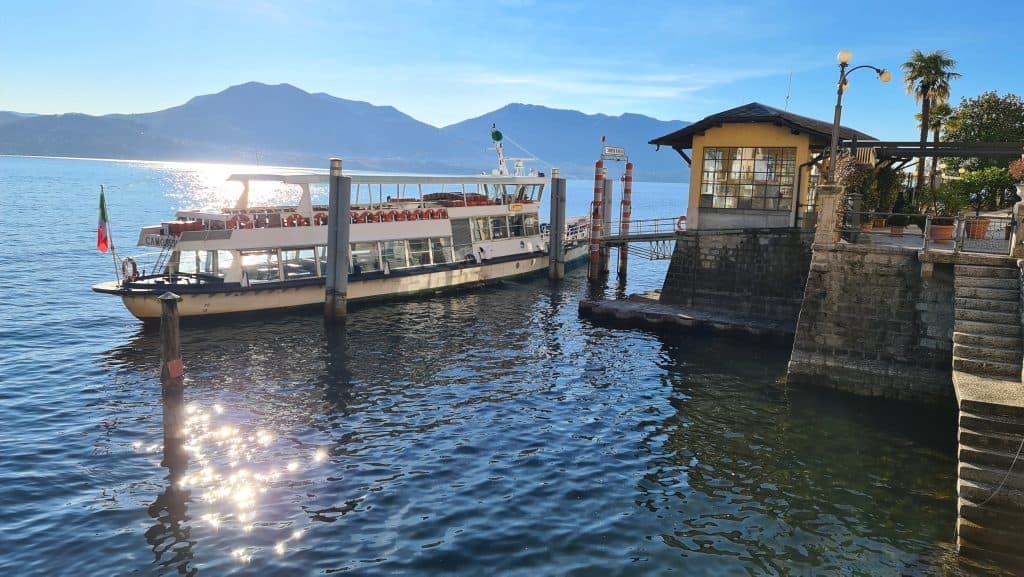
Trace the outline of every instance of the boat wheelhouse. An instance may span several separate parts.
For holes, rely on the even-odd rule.
[[[312,187],[328,183],[326,172],[285,172],[233,175],[228,179],[242,184],[243,191],[231,209],[178,211],[174,220],[141,229],[138,245],[155,249],[155,259],[141,268],[134,258],[123,259],[122,278],[93,286],[96,292],[118,295],[132,314],[143,320],[157,320],[160,315],[159,295],[170,290],[182,297],[178,312],[188,317],[310,306],[324,303],[328,219],[326,206],[312,204]],[[473,176],[353,175],[351,193],[348,300],[353,302],[389,298],[479,284],[547,270],[549,259],[547,229],[540,224],[538,212],[547,179],[541,176],[485,175]],[[250,183],[269,180],[296,187],[302,192],[297,206],[249,206]],[[588,217],[567,218],[565,259],[568,263],[587,254]]]

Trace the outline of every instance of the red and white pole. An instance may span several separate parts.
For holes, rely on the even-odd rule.
[[[589,277],[593,281],[599,279],[601,266],[601,256],[600,252],[601,244],[603,212],[602,207],[604,184],[604,165],[603,160],[598,160],[595,165],[594,188],[594,195],[591,213],[590,258]]]
[[[631,213],[631,200],[633,173],[633,164],[627,161],[623,181],[623,188],[620,215],[620,236],[627,237],[630,231]],[[624,243],[619,246],[619,261],[617,274],[620,279],[625,279],[627,275],[628,265],[628,243]]]

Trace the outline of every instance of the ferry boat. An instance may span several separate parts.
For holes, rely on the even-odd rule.
[[[538,211],[548,178],[509,173],[499,148],[499,174],[471,176],[352,175],[350,226],[348,301],[355,302],[437,292],[546,271],[549,261],[547,226],[540,223]],[[181,317],[198,317],[312,306],[324,303],[328,220],[327,207],[312,204],[311,186],[329,183],[327,173],[282,171],[274,173],[232,175],[228,180],[242,183],[242,192],[234,208],[211,211],[181,209],[174,220],[142,228],[137,245],[158,250],[148,272],[132,257],[122,260],[122,278],[94,285],[93,291],[119,296],[128,310],[143,322],[161,318],[159,295],[171,291],[183,298],[178,306]],[[295,206],[249,206],[250,182],[273,181],[297,187],[302,192]],[[565,263],[574,261],[588,254],[589,220],[586,216],[566,218]]]

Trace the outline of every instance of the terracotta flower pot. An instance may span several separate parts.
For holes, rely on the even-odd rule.
[[[953,239],[955,227],[954,225],[941,225],[931,224],[929,231],[929,235],[932,241],[939,244],[951,244]]]
[[[984,239],[990,223],[989,219],[975,219],[973,220],[968,220],[965,224],[965,231],[968,239]]]

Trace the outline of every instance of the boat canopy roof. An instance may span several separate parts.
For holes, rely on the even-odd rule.
[[[513,184],[547,184],[548,178],[536,176],[459,175],[371,174],[347,173],[343,175],[350,178],[353,184],[473,184],[490,185]],[[329,183],[329,175],[328,171],[318,172],[299,172],[282,171],[274,173],[242,173],[230,175],[228,181],[248,182],[253,181],[275,181],[289,184],[304,185]]]

